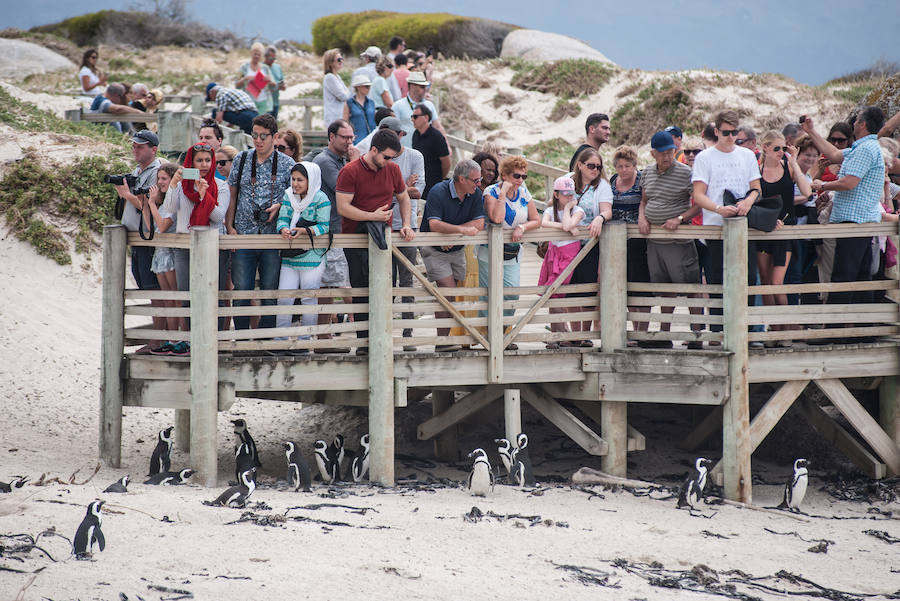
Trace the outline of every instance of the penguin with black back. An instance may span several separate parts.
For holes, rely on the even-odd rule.
[[[343,462],[345,457],[344,438],[342,434],[337,434],[328,448],[327,452],[335,466],[335,476],[334,481],[341,481],[343,472]]]
[[[354,482],[360,482],[369,470],[369,451],[370,445],[368,432],[360,437],[360,449],[353,458],[351,465],[351,471]]]
[[[261,467],[261,463],[259,457],[256,444],[249,432],[246,421],[243,419],[231,420],[231,422],[234,426],[234,432],[238,437],[240,442],[248,445],[253,462],[253,467]]]
[[[252,457],[249,445],[246,443],[241,443],[235,447],[235,485],[239,485],[241,481],[241,474],[256,467]],[[254,481],[256,477],[256,472],[254,469],[253,473]]]
[[[694,510],[703,497],[704,490],[707,482],[708,470],[714,463],[710,460],[699,456],[695,461],[695,469],[693,474],[688,477],[682,485],[676,507],[678,508],[689,507]]]
[[[536,487],[536,481],[533,472],[528,449],[528,436],[524,433],[519,433],[516,438],[516,442],[517,446],[515,456],[515,463],[513,467],[513,477],[515,482],[521,487]]]
[[[322,479],[326,483],[331,483],[335,480],[336,474],[336,467],[328,452],[329,450],[328,444],[323,440],[318,440],[314,442],[315,461]]]
[[[505,438],[501,438],[493,440],[498,446],[498,455],[499,453],[501,463],[506,471],[507,482],[512,482],[512,457],[513,447],[511,442]]]
[[[468,479],[468,488],[473,496],[477,496],[486,497],[488,493],[493,491],[494,483],[493,473],[488,458],[487,454],[483,449],[479,448],[471,452],[468,457],[474,459],[472,467]]]
[[[289,441],[282,444],[287,460],[287,481],[290,487],[295,491],[311,492],[311,478],[309,466],[296,443]]]
[[[808,485],[808,460],[801,458],[797,458],[794,463],[792,476],[785,485],[782,503],[777,507],[783,509],[787,509],[793,512],[800,513],[800,506],[805,496]]]
[[[101,507],[104,502],[100,500],[95,500],[88,505],[86,513],[76,532],[73,544],[75,557],[78,559],[90,559],[92,555],[95,543],[101,552],[105,549],[105,539],[101,529]]]
[[[159,431],[157,444],[151,456],[149,476],[169,471],[171,467],[171,453],[173,444],[172,433],[175,427],[169,427]]]
[[[179,485],[186,484],[189,478],[195,473],[194,470],[188,469],[183,469],[177,472],[173,472],[169,471],[156,474],[147,479],[143,484],[156,485]]]
[[[126,475],[121,478],[115,482],[109,485],[103,492],[106,493],[127,493],[127,486],[130,479],[130,475]]]
[[[239,479],[239,484],[231,487],[227,489],[212,502],[203,502],[207,505],[244,508],[247,501],[254,491],[256,486],[255,477],[256,468],[251,468],[241,473]]]
[[[15,489],[21,489],[29,479],[28,477],[18,477],[7,483],[4,482],[0,482],[0,493],[11,493]]]

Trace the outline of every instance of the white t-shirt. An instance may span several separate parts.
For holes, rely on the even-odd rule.
[[[78,76],[80,85],[82,89],[82,94],[90,96],[96,96],[102,94],[105,90],[100,86],[96,86],[89,90],[84,90],[83,77],[87,75],[89,85],[91,85],[99,83],[100,79],[89,67],[83,66],[79,72]]]
[[[544,211],[542,219],[542,223],[546,223],[557,222],[554,215],[552,204],[548,204]],[[549,244],[558,247],[563,247],[575,243],[581,243],[577,238],[572,240],[562,241],[550,241]],[[584,218],[584,210],[577,205],[572,209],[572,213],[579,221]],[[561,210],[559,215],[560,219],[560,224],[563,217],[563,213]]]
[[[708,185],[707,196],[718,206],[723,206],[723,194],[726,189],[731,191],[737,199],[745,196],[749,190],[751,181],[760,180],[760,170],[754,153],[747,148],[735,147],[733,151],[726,153],[721,151],[713,146],[697,154],[693,168],[692,182],[701,181]],[[703,225],[723,225],[723,218],[719,214],[703,209]]]

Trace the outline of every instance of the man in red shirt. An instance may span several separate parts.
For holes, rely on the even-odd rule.
[[[342,217],[342,233],[367,233],[366,222],[384,222],[389,229],[392,219],[391,203],[396,194],[402,219],[401,237],[409,242],[416,235],[411,225],[410,204],[407,188],[398,165],[391,161],[402,152],[398,135],[389,129],[381,129],[373,136],[369,150],[359,158],[343,167],[338,176],[336,186],[336,199],[337,211]],[[353,288],[369,286],[368,250],[346,248],[345,255],[348,263],[350,283]],[[368,320],[368,314],[353,314],[356,321]],[[368,303],[368,297],[353,298],[353,303]],[[368,351],[367,347],[361,347],[356,350],[356,355],[365,355]],[[368,331],[357,331],[357,338],[368,338]]]

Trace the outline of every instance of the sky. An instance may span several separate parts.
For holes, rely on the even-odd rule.
[[[639,2],[596,0],[569,0],[557,3],[540,0],[494,0],[445,0],[439,4],[444,12],[494,19],[524,27],[560,33],[585,41],[622,67],[655,70],[709,68],[737,71],[782,73],[812,86],[868,66],[879,60],[900,61],[900,44],[896,41],[900,26],[900,0],[756,0],[752,2],[732,0],[643,0]],[[227,28],[242,36],[311,41],[310,26],[316,18],[329,14],[382,8],[394,11],[396,3],[383,7],[359,0],[331,0],[321,3],[291,0],[214,0],[207,3],[189,0],[190,16],[216,28]],[[11,26],[23,29],[106,8],[153,5],[151,0],[31,0],[27,2],[8,2],[0,19],[0,28]]]

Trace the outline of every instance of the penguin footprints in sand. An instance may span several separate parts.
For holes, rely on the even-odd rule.
[[[708,473],[708,469],[713,465],[713,461],[700,457],[695,460],[695,472],[686,479],[681,488],[676,508],[689,507],[694,510],[703,497],[704,490],[706,486]]]
[[[474,459],[473,464],[468,479],[468,488],[473,496],[478,496],[485,497],[488,493],[493,491],[494,483],[494,478],[488,458],[487,454],[483,449],[479,448],[471,452],[468,457]]]
[[[74,553],[77,559],[90,559],[92,555],[95,543],[101,552],[105,549],[105,539],[101,529],[101,507],[104,502],[97,500],[90,503],[87,507],[86,515],[81,522],[76,532],[73,544],[74,549]]]
[[[808,485],[808,460],[801,458],[797,458],[794,463],[794,471],[792,476],[785,485],[782,503],[777,507],[783,509],[787,509],[793,512],[800,513],[800,506],[806,493]]]

